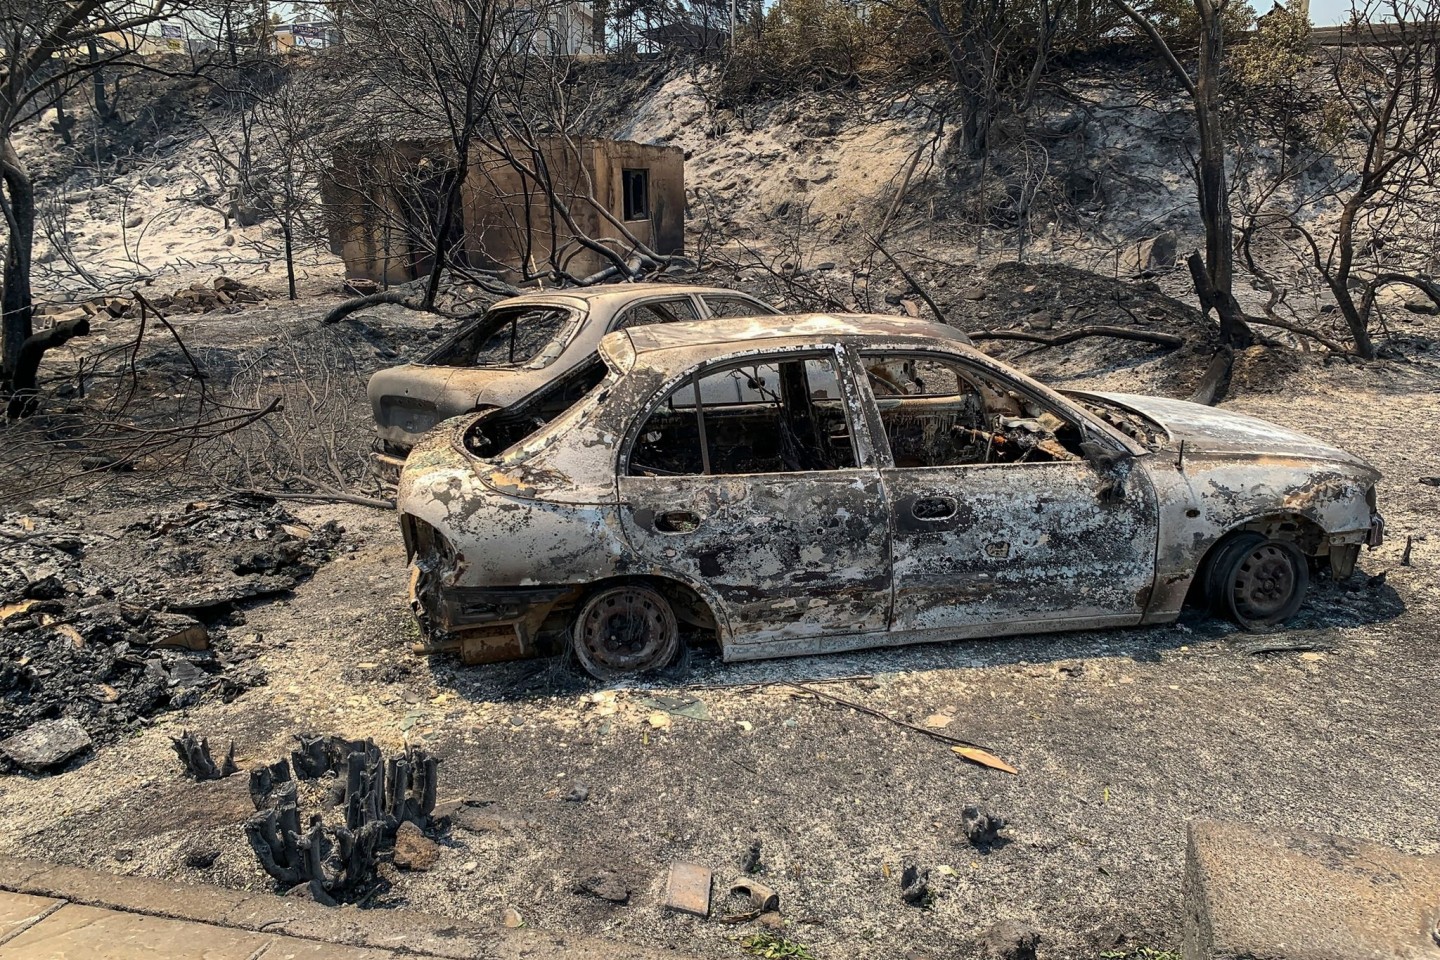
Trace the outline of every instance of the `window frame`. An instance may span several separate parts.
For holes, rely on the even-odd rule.
[[[641,222],[651,220],[653,208],[651,200],[651,171],[649,167],[621,168],[621,214],[623,222]],[[637,177],[643,182],[643,208],[638,211],[632,208],[631,180]]]
[[[812,345],[775,349],[752,355],[731,354],[706,360],[664,380],[632,417],[616,461],[616,480],[682,479],[701,478],[712,481],[730,478],[785,476],[829,476],[876,468],[878,464],[869,419],[853,383],[854,372],[839,343],[816,347]],[[649,478],[630,474],[632,454],[643,430],[657,410],[689,379],[698,402],[699,380],[710,372],[731,366],[760,365],[769,362],[779,363],[812,358],[828,359],[832,364],[841,395],[838,399],[845,414],[855,466],[826,470],[776,471],[759,473],[717,474],[709,472],[708,442],[703,427],[702,405],[697,406],[697,432],[704,472],[663,478]]]
[[[860,401],[865,408],[866,423],[877,466],[882,470],[952,470],[1048,466],[1057,461],[1038,460],[1015,463],[984,463],[921,467],[896,466],[888,432],[883,422],[879,400],[871,387],[862,355],[886,353],[899,357],[927,357],[941,359],[953,365],[970,380],[986,379],[1007,390],[1013,390],[1027,400],[1040,405],[1078,428],[1085,440],[1098,440],[1115,450],[1135,456],[1141,455],[1132,442],[1057,395],[1053,398],[1043,388],[1037,389],[1025,381],[1006,372],[990,369],[963,354],[949,351],[938,345],[906,345],[850,343],[845,348],[851,375],[855,378]]]
[[[606,334],[630,328],[620,326],[621,318],[637,308],[680,300],[689,300],[690,310],[696,314],[695,319],[677,318],[672,322],[697,322],[708,319],[708,314],[702,311],[702,306],[696,302],[696,297],[690,293],[649,296],[628,302],[623,306],[613,312],[606,326]]]
[[[780,310],[756,298],[743,293],[738,292],[712,293],[697,294],[703,306],[707,319],[728,319],[728,316],[717,315],[710,305],[710,299],[742,301],[756,305],[760,310],[752,314],[741,314],[736,316],[778,316],[783,315]]]

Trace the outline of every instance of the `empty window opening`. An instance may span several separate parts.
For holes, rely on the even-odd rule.
[[[854,468],[856,461],[848,417],[832,356],[748,362],[730,365],[685,380],[652,412],[631,450],[630,473],[637,476],[722,475],[800,472]]]
[[[425,364],[464,367],[542,367],[549,364],[565,345],[575,314],[569,309],[535,306],[494,308],[463,328],[424,360]]]
[[[669,300],[639,304],[626,310],[617,321],[613,329],[619,330],[637,326],[699,320],[699,316],[688,296]]]
[[[947,359],[929,355],[876,352],[861,357],[889,444],[895,467],[907,468],[1079,460],[1081,432],[1054,412],[1000,388]]]
[[[739,297],[721,297],[706,295],[704,299],[712,317],[719,318],[761,316],[778,314],[776,310],[757,301]]]
[[[623,219],[627,221],[648,220],[650,216],[649,169],[624,169],[622,173]]]

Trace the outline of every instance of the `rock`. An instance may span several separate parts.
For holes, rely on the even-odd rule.
[[[1440,315],[1440,307],[1428,298],[1417,298],[1415,299],[1407,300],[1404,305],[1406,310],[1416,314],[1427,315]]]
[[[128,229],[133,229],[142,225],[145,219],[143,215],[137,213],[130,216],[124,222],[124,226]]]
[[[987,806],[965,806],[961,813],[961,832],[974,848],[982,852],[988,852],[1006,842],[998,834],[1006,825],[1006,821]]]
[[[523,927],[525,923],[520,913],[513,908],[506,908],[502,915],[502,922],[506,928],[515,929]]]
[[[396,835],[393,859],[394,864],[403,869],[420,872],[427,871],[433,868],[439,857],[439,848],[437,844],[425,836],[418,826],[407,820],[400,825]]]
[[[1178,251],[1178,237],[1173,231],[1164,231],[1154,237],[1144,239],[1134,248],[1127,264],[1135,273],[1141,273],[1171,269],[1176,266]]]
[[[33,773],[41,773],[57,767],[91,748],[93,744],[89,735],[78,722],[70,718],[38,722],[20,733],[0,743],[0,752],[22,768]]]
[[[576,894],[619,904],[627,903],[631,891],[614,870],[602,869],[581,879],[573,888]]]
[[[983,288],[979,287],[972,287],[961,291],[959,294],[960,298],[969,301],[980,301],[986,298],[987,294]]]
[[[582,783],[576,782],[569,791],[562,799],[568,802],[582,802],[589,798],[590,792],[589,788]]]
[[[927,906],[933,897],[928,886],[929,870],[918,865],[907,865],[902,872],[900,881],[902,898],[905,902],[914,906]]]
[[[989,960],[1035,960],[1040,938],[1036,932],[1020,923],[1007,920],[992,925],[982,937],[983,956]]]
[[[892,306],[897,306],[901,305],[903,298],[901,294],[892,292],[890,293],[886,293],[884,297],[885,303]]]
[[[1376,844],[1300,831],[1256,828],[1248,825],[1201,822],[1190,824],[1184,883],[1182,956],[1198,960],[1238,957],[1264,957],[1268,960],[1328,960],[1332,958],[1436,957],[1436,891],[1440,889],[1440,856],[1413,856]]]
[[[186,866],[197,870],[210,868],[220,857],[220,850],[212,845],[198,843],[186,848],[183,853],[183,860]]]

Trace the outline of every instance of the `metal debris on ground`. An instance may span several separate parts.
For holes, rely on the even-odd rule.
[[[924,726],[910,723],[868,706],[792,681],[777,681],[759,685],[763,687],[789,687],[814,698],[829,701],[951,745],[951,749],[959,756],[976,764],[1014,774],[1019,773],[1014,767],[984,749],[964,740]]]
[[[731,897],[743,897],[748,901],[749,909],[743,912],[726,915],[723,920],[728,923],[740,923],[756,919],[766,914],[777,913],[779,909],[779,894],[768,886],[752,879],[742,879],[731,885],[728,892]]]
[[[709,917],[713,872],[710,868],[691,863],[677,862],[670,866],[665,892],[663,905],[668,909],[701,917]]]
[[[902,899],[913,906],[928,906],[934,898],[928,884],[929,870],[918,865],[911,864],[904,867],[901,874],[900,882]]]

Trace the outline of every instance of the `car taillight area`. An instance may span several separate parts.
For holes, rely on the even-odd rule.
[[[424,520],[409,514],[401,514],[401,529],[406,551],[407,559],[414,563],[421,562],[448,565],[454,562],[455,556],[454,549],[445,536]]]

